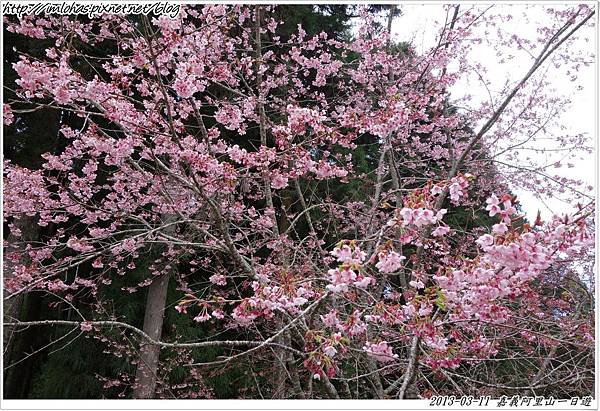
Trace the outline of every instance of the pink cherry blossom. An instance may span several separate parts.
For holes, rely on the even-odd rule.
[[[87,322],[84,322],[80,323],[80,328],[82,332],[87,332],[92,331],[93,327],[91,323],[86,321]]]
[[[436,237],[440,237],[445,235],[449,233],[450,232],[450,228],[447,226],[439,226],[434,230],[432,232],[432,236]]]
[[[380,252],[378,255],[378,261],[375,267],[384,273],[391,273],[396,271],[402,267],[402,261],[406,259],[405,257],[401,255],[394,251],[388,252]]]
[[[3,123],[4,125],[8,125],[12,124],[14,120],[14,116],[11,109],[10,105],[4,103],[3,108]]]
[[[392,348],[386,341],[382,341],[377,343],[366,342],[365,346],[363,348],[368,354],[380,362],[388,362],[395,361],[398,357],[398,355],[393,353]]]

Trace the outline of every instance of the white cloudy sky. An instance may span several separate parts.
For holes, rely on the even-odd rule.
[[[596,141],[595,128],[597,113],[595,105],[595,91],[597,87],[595,73],[595,64],[580,69],[578,81],[570,82],[564,70],[554,70],[549,77],[558,93],[571,97],[572,105],[562,114],[559,122],[567,127],[567,131],[573,133],[586,133],[592,141]],[[411,42],[418,52],[423,52],[436,44],[440,26],[445,22],[446,13],[442,3],[434,4],[401,5],[402,15],[395,19],[392,29],[392,35],[395,40]],[[510,65],[499,64],[497,54],[488,46],[483,44],[475,46],[472,56],[487,65],[489,78],[492,82],[490,89],[500,88],[508,78],[514,81],[516,76],[522,76],[528,69],[531,62],[530,58],[516,54]],[[535,34],[536,27],[548,19],[547,14],[543,12],[542,5],[504,5],[495,5],[495,7],[511,8],[514,19],[509,23],[503,23],[503,29],[523,35],[530,33]],[[544,219],[555,213],[561,214],[571,211],[571,205],[557,199],[540,201],[531,194],[517,187],[512,187],[513,191],[519,196],[524,210],[530,218],[534,218],[539,208]],[[576,163],[574,169],[561,168],[556,172],[569,177],[576,177],[595,187],[595,158],[591,153]],[[457,98],[467,91],[476,98],[487,99],[488,95],[483,85],[479,84],[459,82],[451,90],[452,98]],[[584,46],[596,51],[597,37],[594,33],[594,28],[586,29],[592,41]],[[530,21],[525,21],[520,15],[525,10]],[[557,134],[558,130],[548,129],[548,135]],[[546,162],[546,158],[540,157],[540,162]]]

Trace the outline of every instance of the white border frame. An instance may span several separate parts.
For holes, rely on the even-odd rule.
[[[595,394],[592,403],[588,407],[565,404],[556,404],[550,407],[542,406],[497,407],[498,400],[490,400],[487,407],[470,406],[462,408],[457,400],[451,407],[429,406],[429,400],[243,400],[212,400],[208,399],[198,400],[179,399],[173,400],[120,400],[116,399],[96,400],[29,400],[3,399],[3,383],[0,389],[0,409],[13,410],[106,410],[124,409],[131,410],[157,410],[161,409],[204,410],[277,410],[281,409],[298,410],[349,410],[448,409],[485,410],[492,409],[525,409],[542,410],[546,409],[585,410],[598,410],[599,384],[597,375],[595,381]],[[394,4],[403,5],[452,4],[454,1],[428,0],[419,2],[413,1],[382,1],[378,0],[366,1],[283,0],[275,1],[260,0],[244,1],[237,0],[207,1],[180,0],[167,2],[181,4],[365,4]],[[600,113],[598,85],[600,76],[598,60],[600,52],[599,26],[600,1],[578,1],[574,0],[556,1],[511,1],[471,0],[459,4],[546,4],[550,5],[587,4],[596,8],[595,23],[596,52],[595,57],[595,112]],[[600,115],[596,115],[595,128],[595,163],[594,178],[596,202],[595,207],[596,218],[600,215],[599,194],[599,149]],[[595,331],[595,366],[596,371],[600,368],[599,349],[599,330],[600,318],[597,305],[600,298],[599,287],[596,283],[595,296],[596,301],[595,310],[596,314]],[[3,45],[4,7],[6,3],[20,4],[41,3],[61,4],[66,2],[59,0],[23,0],[7,1],[1,0],[0,5],[0,17],[2,17],[0,39]],[[146,4],[152,1],[102,1],[80,0],[76,3],[119,3]],[[595,245],[598,252],[600,228],[596,219]],[[600,257],[596,251],[595,260],[595,277],[597,283]],[[0,247],[0,269],[3,263],[3,247]],[[0,162],[3,168],[3,147],[0,147]],[[3,304],[0,304],[0,314],[3,320]],[[0,56],[4,62],[4,51],[3,46]],[[3,212],[3,202],[0,202],[0,212]],[[2,340],[0,355],[4,353]],[[3,102],[3,87],[0,93]],[[0,233],[4,238],[1,226]],[[3,270],[1,280],[3,285]]]

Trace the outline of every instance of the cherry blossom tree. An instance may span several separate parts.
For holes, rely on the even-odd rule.
[[[394,45],[389,34],[394,8],[390,11],[387,33],[374,13],[361,8],[355,39],[342,42],[323,33],[308,37],[300,25],[291,38],[281,41],[273,6],[184,6],[177,18],[109,15],[86,19],[63,16],[29,16],[5,20],[9,31],[54,42],[41,60],[24,54],[13,66],[18,75],[16,99],[3,105],[4,124],[34,109],[59,110],[78,116],[82,127],[60,129],[69,144],[58,152],[44,154],[43,169],[29,169],[4,161],[4,219],[11,236],[5,243],[5,304],[29,292],[48,292],[60,306],[72,306],[83,293],[94,297],[94,315],[67,320],[20,321],[11,317],[3,324],[15,332],[24,327],[66,327],[102,341],[138,367],[128,382],[111,375],[107,384],[130,384],[135,398],[152,398],[163,390],[166,365],[159,356],[173,349],[195,383],[224,367],[246,367],[249,362],[271,365],[264,389],[271,398],[425,398],[435,394],[499,395],[518,392],[590,393],[593,386],[594,321],[593,316],[594,202],[577,181],[557,178],[519,163],[519,147],[542,132],[547,120],[565,101],[544,91],[546,71],[554,66],[575,69],[591,58],[580,46],[582,33],[590,27],[594,11],[588,6],[545,9],[554,23],[538,29],[538,38],[502,37],[501,47],[526,47],[532,56],[529,67],[488,102],[471,110],[461,110],[468,101],[452,99],[449,89],[464,76],[482,72],[481,63],[468,58],[479,31],[506,17],[488,7],[450,6],[436,46],[424,54]],[[510,181],[546,194],[559,186],[579,208],[572,214],[528,222],[510,190]],[[118,278],[126,277],[151,255],[144,280],[122,292],[149,292],[142,328],[133,325],[99,295]],[[162,340],[164,310],[172,310],[218,332],[208,341]],[[51,234],[34,241],[20,234],[19,220],[30,218]],[[193,350],[216,347],[220,355],[210,362],[197,362]],[[167,299],[168,284],[176,284],[178,298],[171,306]],[[208,391],[195,388],[181,396],[209,396]],[[584,143],[584,135],[563,137],[571,144]],[[505,166],[494,160],[499,152],[509,153]],[[262,397],[258,386],[247,397]]]

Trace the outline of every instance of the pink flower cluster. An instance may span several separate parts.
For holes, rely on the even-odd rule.
[[[402,261],[407,258],[394,251],[387,251],[378,253],[378,257],[379,261],[375,265],[377,269],[383,273],[391,273],[396,271],[402,267]]]
[[[450,181],[445,181],[434,185],[431,189],[431,193],[434,197],[440,194],[444,191],[444,188],[447,188],[451,200],[453,204],[458,205],[461,199],[467,195],[466,191],[469,186],[469,181],[475,177],[468,173],[463,175],[461,174],[450,179]]]
[[[449,189],[449,193],[451,200],[454,204],[459,204],[460,199],[466,195],[466,190],[469,185],[469,178],[473,178],[470,174],[466,174],[463,176],[459,176],[453,177],[450,181]]]
[[[365,288],[370,285],[375,283],[375,279],[357,272],[347,266],[344,266],[328,270],[329,277],[328,279],[330,283],[325,287],[330,291],[335,293],[348,291],[349,284],[351,284],[359,288]]]
[[[237,130],[241,134],[245,134],[245,127],[243,124],[244,119],[243,114],[239,107],[235,105],[231,104],[225,104],[219,108],[215,114],[215,120],[230,130]]]
[[[423,226],[434,224],[442,220],[447,211],[446,209],[441,209],[435,213],[433,210],[425,208],[418,208],[416,209],[405,207],[400,210],[400,215],[402,218],[402,225],[405,226],[413,225],[418,228],[425,227]]]
[[[4,104],[3,107],[3,123],[4,125],[8,125],[12,124],[14,120],[14,116],[10,106],[9,104]]]
[[[237,322],[243,325],[251,323],[255,319],[260,316],[271,317],[275,311],[288,311],[292,313],[296,313],[300,307],[308,302],[315,294],[311,289],[309,284],[295,288],[287,287],[276,285],[263,284],[255,280],[252,284],[254,292],[254,296],[245,300],[233,310],[232,316]]]
[[[486,210],[489,211],[489,215],[492,216],[499,214],[505,224],[511,224],[511,216],[516,212],[516,208],[513,205],[510,196],[506,195],[502,197],[502,203],[495,194],[492,194],[486,201]],[[503,208],[499,207],[501,203]]]
[[[84,252],[93,251],[94,247],[88,244],[84,241],[75,237],[71,237],[66,243],[67,247],[79,252]]]
[[[443,275],[438,275],[433,277],[444,293],[447,307],[454,307],[457,314],[460,318],[478,318],[499,321],[503,320],[505,310],[499,310],[496,304],[502,298],[520,295],[525,291],[527,283],[542,274],[559,256],[553,251],[563,240],[551,238],[555,230],[548,233],[538,232],[524,232],[509,241],[487,234],[480,236],[476,241],[483,252],[478,259],[465,261],[462,266],[449,270]],[[553,246],[544,243],[549,241],[554,242]]]
[[[360,288],[365,288],[370,285],[375,283],[375,279],[365,275],[361,272],[361,266],[367,255],[358,246],[354,245],[343,244],[331,251],[331,254],[337,258],[337,261],[342,264],[334,269],[328,270],[329,277],[328,279],[329,283],[326,287],[328,290],[335,293],[348,291],[350,284]]]
[[[338,262],[349,265],[357,264],[358,265],[362,264],[367,254],[359,249],[358,245],[351,248],[348,244],[344,244],[333,249],[330,254],[336,257]]]
[[[386,341],[382,341],[377,343],[366,342],[365,346],[363,346],[363,350],[370,356],[380,362],[390,362],[395,361],[398,357],[398,355],[393,353],[392,348]]]
[[[450,232],[450,228],[448,226],[444,225],[440,225],[435,229],[431,233],[433,237],[440,237],[445,235],[449,233]]]
[[[209,281],[213,284],[221,286],[223,286],[227,284],[227,279],[224,275],[220,274],[215,274],[209,277]]]

